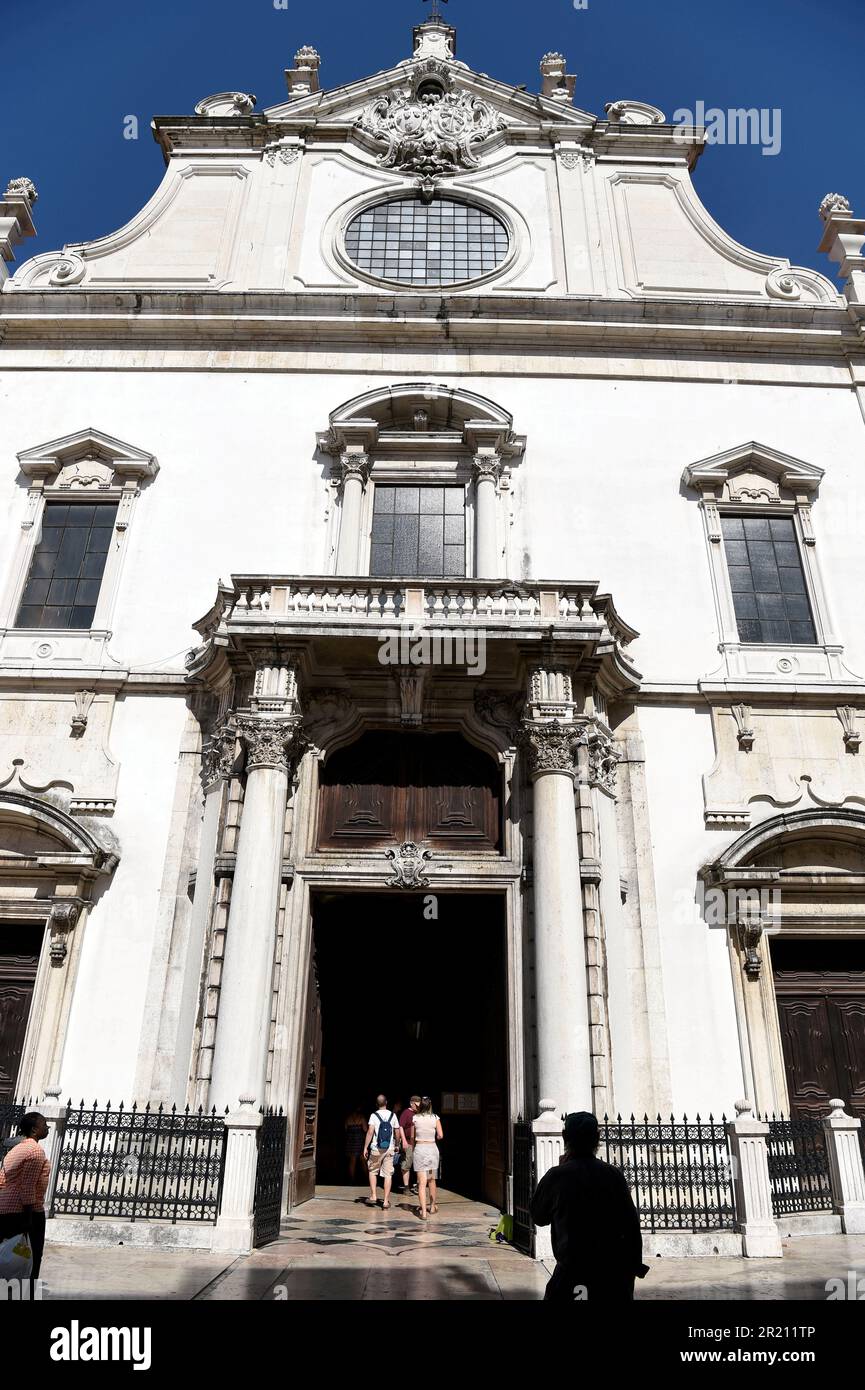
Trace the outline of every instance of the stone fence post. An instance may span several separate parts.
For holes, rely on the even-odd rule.
[[[781,1257],[783,1253],[779,1231],[773,1215],[771,1188],[769,1179],[767,1139],[769,1125],[753,1116],[750,1101],[736,1101],[737,1118],[727,1124],[735,1190],[738,1227],[742,1237],[742,1254],[751,1257]]]
[[[48,1133],[42,1144],[50,1163],[50,1173],[49,1182],[44,1201],[46,1213],[50,1213],[53,1205],[55,1190],[59,1173],[60,1160],[65,1132],[68,1109],[59,1099],[61,1093],[59,1089],[47,1089],[45,1093],[45,1098],[40,1107],[40,1112],[44,1117],[48,1126]]]
[[[258,1132],[263,1122],[263,1116],[253,1108],[255,1099],[241,1096],[239,1109],[225,1115],[226,1145],[225,1166],[220,1210],[211,1247],[215,1250],[237,1253],[248,1253],[253,1249],[254,1209],[258,1151]]]
[[[832,1113],[822,1121],[828,1157],[834,1210],[841,1218],[842,1231],[846,1234],[865,1234],[865,1177],[860,1140],[861,1120],[845,1113],[843,1100],[831,1099]]]
[[[535,1181],[537,1185],[545,1174],[557,1165],[564,1152],[563,1124],[556,1103],[551,1100],[540,1100],[538,1117],[532,1122],[535,1162]],[[535,1259],[541,1261],[552,1261],[551,1226],[535,1228]]]

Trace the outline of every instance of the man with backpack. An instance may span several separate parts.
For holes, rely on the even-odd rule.
[[[394,1170],[394,1155],[398,1144],[405,1144],[405,1138],[396,1114],[389,1109],[386,1096],[380,1094],[377,1098],[377,1109],[370,1117],[363,1153],[368,1165],[371,1194],[366,1204],[370,1206],[377,1206],[377,1180],[380,1172],[384,1183],[384,1200],[382,1206],[384,1210],[389,1209]]]

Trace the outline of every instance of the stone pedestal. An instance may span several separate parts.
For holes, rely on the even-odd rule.
[[[66,1105],[60,1103],[60,1092],[58,1088],[45,1091],[45,1097],[38,1109],[44,1117],[48,1126],[48,1134],[42,1143],[50,1164],[49,1184],[45,1196],[44,1203],[46,1212],[50,1212],[59,1170],[59,1163],[65,1131],[68,1109]]]
[[[865,1179],[860,1141],[861,1120],[844,1113],[844,1100],[832,1099],[832,1113],[822,1121],[829,1161],[834,1210],[840,1217],[843,1232],[848,1235],[865,1234]]]
[[[769,1132],[768,1124],[753,1117],[749,1101],[736,1102],[737,1119],[727,1124],[731,1153],[739,1230],[742,1237],[742,1254],[751,1257],[782,1257],[781,1240],[773,1214],[766,1138]]]
[[[248,1096],[261,1105],[264,1101],[277,917],[282,865],[290,750],[298,737],[299,719],[238,718],[238,733],[248,749],[247,778],[223,962],[210,1097],[217,1110],[238,1105],[238,1096]]]
[[[536,1009],[539,1093],[544,1096],[554,1096],[566,1112],[592,1109],[592,1095],[586,966],[578,842],[574,798],[574,753],[580,732],[575,724],[525,722],[522,737],[529,754],[531,776],[534,785],[533,858]]]
[[[563,1126],[557,1105],[551,1099],[541,1099],[539,1106],[539,1115],[532,1123],[535,1159],[535,1180],[538,1185],[544,1175],[559,1164],[564,1152]],[[551,1226],[535,1227],[534,1255],[536,1260],[548,1262],[553,1259],[551,1236]]]
[[[225,1117],[226,1135],[226,1158],[220,1212],[214,1232],[212,1250],[247,1254],[253,1249],[254,1205],[258,1150],[258,1133],[264,1117],[253,1108],[254,1101],[244,1095],[241,1099],[240,1107]]]

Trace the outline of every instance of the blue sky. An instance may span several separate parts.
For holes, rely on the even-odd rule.
[[[576,9],[573,0],[451,0],[443,8],[458,30],[459,57],[478,70],[537,92],[539,59],[548,50],[561,50],[578,76],[576,104],[602,116],[605,102],[626,97],[658,104],[670,117],[677,108],[780,108],[782,150],[771,158],[752,146],[713,146],[703,154],[694,181],[710,212],[736,239],[757,250],[834,273],[816,249],[821,233],[816,209],[826,191],[842,191],[865,216],[861,120],[862,58],[865,51],[865,5],[847,0],[718,0],[710,7],[693,0],[589,0],[587,9]],[[323,54],[322,84],[330,88],[392,65],[411,52],[411,28],[430,8],[419,0],[287,0],[287,8],[275,8],[274,0],[84,0],[72,9],[60,0],[2,0],[4,105],[0,135],[0,178],[29,175],[38,186],[37,240],[25,243],[27,256],[106,234],[130,220],[163,177],[162,157],[148,129],[151,115],[189,113],[200,98],[226,88],[256,92],[259,110],[285,98],[284,72],[299,45],[310,42]],[[124,117],[139,117],[140,139],[123,139]]]

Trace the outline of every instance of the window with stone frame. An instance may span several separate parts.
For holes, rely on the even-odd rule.
[[[435,485],[377,484],[374,491],[370,563],[370,576],[378,578],[409,577],[464,578],[466,574],[466,495],[464,486]]]
[[[92,625],[117,515],[117,504],[109,502],[66,502],[48,501],[43,511],[40,537],[35,547],[15,623],[16,628],[51,629],[88,629]]]

